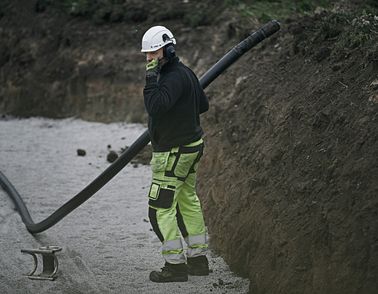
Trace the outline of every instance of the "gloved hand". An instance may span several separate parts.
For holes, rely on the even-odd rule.
[[[146,77],[148,77],[157,76],[160,70],[159,61],[157,59],[153,59],[153,60],[148,63],[147,62],[146,69]]]

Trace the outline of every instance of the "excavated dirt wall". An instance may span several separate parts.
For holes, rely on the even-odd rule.
[[[114,14],[126,11],[130,15],[124,21],[104,22],[106,17],[96,12],[94,20],[83,16],[73,16],[68,14],[65,7],[55,4],[46,5],[52,1],[35,0],[31,1],[22,0],[12,1],[0,2],[0,113],[18,116],[41,116],[54,118],[77,117],[93,121],[111,122],[115,121],[146,122],[142,93],[144,82],[145,57],[140,51],[140,43],[144,32],[151,26],[157,23],[165,23],[177,36],[177,50],[184,61],[199,73],[207,69],[207,64],[213,61],[212,55],[222,38],[217,37],[224,32],[216,28],[198,27],[193,33],[188,23],[200,3],[196,2],[179,5],[179,9],[174,13],[172,6],[168,10],[162,3],[156,4],[152,1],[144,1],[143,5],[135,1],[126,1],[123,7],[114,7]],[[220,9],[214,8],[209,13],[209,17]],[[207,47],[207,62],[202,58]],[[189,19],[185,24],[180,20]]]
[[[378,76],[377,33],[372,33],[369,41],[354,48],[350,42],[344,43],[359,22],[374,24],[373,31],[378,25],[376,18],[359,18],[350,23],[335,14],[320,14],[314,17],[286,23],[282,32],[265,43],[228,72],[227,76],[215,82],[209,90],[212,108],[206,116],[207,146],[200,176],[200,189],[205,195],[203,201],[212,239],[212,245],[220,250],[233,269],[250,277],[250,293],[375,293],[377,288],[378,264],[378,99]]]

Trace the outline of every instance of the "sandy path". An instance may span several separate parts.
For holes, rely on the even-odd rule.
[[[35,236],[30,235],[27,231],[8,196],[0,188],[0,293],[166,293],[247,293],[248,281],[232,274],[221,257],[209,252],[211,268],[215,271],[208,277],[191,277],[187,283],[156,284],[148,280],[149,270],[158,269],[164,263],[159,253],[159,241],[150,230],[147,213],[147,202],[146,195],[151,174],[148,166],[140,165],[136,168],[129,164],[110,182],[94,196],[56,225],[46,231]],[[22,196],[35,222],[44,219],[83,188],[106,168],[107,145],[111,144],[113,149],[118,151],[126,145],[130,145],[145,129],[140,125],[94,123],[71,119],[55,120],[33,118],[20,120],[14,119],[0,121],[0,169],[10,180]],[[24,248],[36,248],[47,245],[58,245],[64,249],[58,254],[60,265],[58,277],[54,282],[30,280],[23,275],[32,269],[32,258],[19,252]],[[79,148],[85,149],[88,154],[84,157],[78,157],[75,151]]]

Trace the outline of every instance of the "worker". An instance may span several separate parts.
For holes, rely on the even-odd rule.
[[[209,106],[208,100],[196,76],[191,69],[182,63],[176,55],[175,45],[176,41],[171,31],[163,26],[155,26],[146,31],[142,39],[142,52],[146,53],[146,83],[143,91],[145,108],[148,114],[148,127],[153,149],[151,162],[152,180],[148,195],[149,201],[149,217],[152,228],[162,243],[162,255],[165,261],[164,267],[159,271],[152,271],[149,277],[152,282],[184,282],[188,280],[188,275],[204,276],[209,274],[209,267],[206,252],[208,245],[205,225],[200,202],[196,192],[196,174],[199,162],[204,150],[203,131],[200,125],[200,114],[208,110]],[[187,248],[185,253],[183,239]]]

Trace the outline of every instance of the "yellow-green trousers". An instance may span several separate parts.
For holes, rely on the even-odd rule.
[[[206,232],[203,215],[200,202],[196,193],[196,173],[199,161],[203,153],[203,140],[201,139],[188,145],[173,148],[169,151],[165,152],[153,152],[151,163],[152,175],[152,182],[149,193],[149,216],[152,227],[154,231],[162,243],[162,253],[166,262],[173,264],[185,263],[186,260],[182,238],[183,237],[187,245],[187,249],[186,253],[187,257],[194,257],[204,255],[207,248],[207,243]]]

